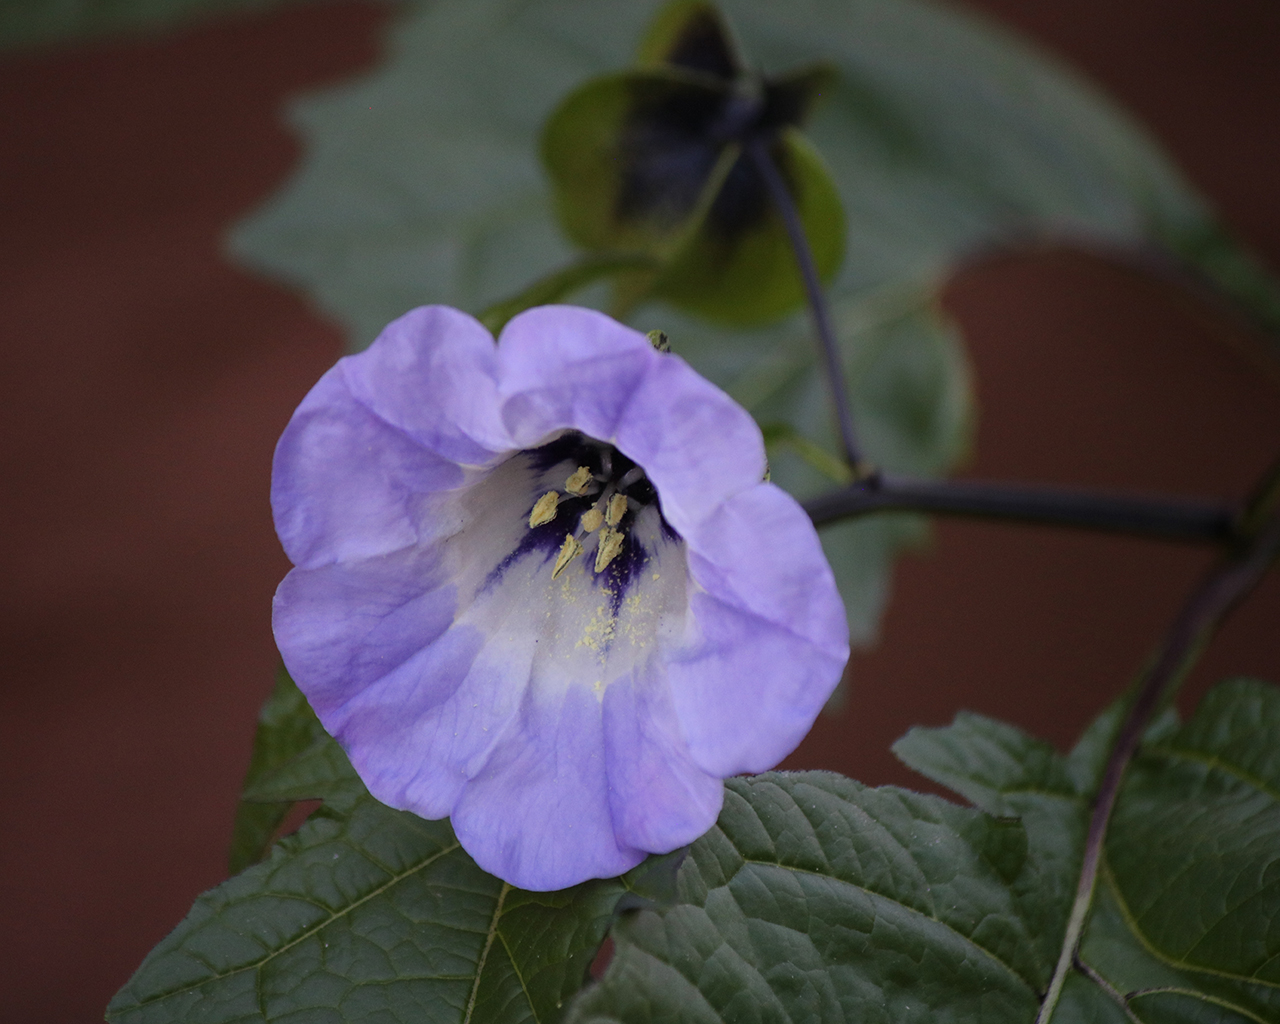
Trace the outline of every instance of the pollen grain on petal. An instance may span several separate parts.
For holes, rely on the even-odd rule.
[[[580,523],[582,529],[589,533],[593,532],[598,529],[604,524],[605,518],[602,512],[597,508],[593,507],[586,512],[581,516]]]
[[[534,528],[553,521],[556,516],[559,494],[556,490],[551,490],[538,499],[529,515],[529,527]]]
[[[585,494],[592,479],[591,470],[586,466],[580,466],[566,479],[565,488],[569,493],[580,496]]]
[[[570,534],[566,536],[556,560],[552,574],[552,579],[556,579],[576,556],[583,551],[582,544]]]
[[[626,496],[620,493],[615,493],[609,500],[605,517],[605,522],[612,527],[616,527],[621,521],[627,510],[628,505]]]
[[[602,572],[622,550],[624,534],[614,529],[606,527],[600,535],[594,566],[594,571],[598,573]]]

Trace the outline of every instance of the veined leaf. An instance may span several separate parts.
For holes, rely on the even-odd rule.
[[[718,826],[695,844],[680,872],[677,904],[627,915],[614,929],[615,957],[600,983],[577,997],[570,1021],[729,1021],[1024,1022],[1032,1019],[1052,965],[1040,962],[1028,924],[1020,915],[1007,880],[1021,875],[1025,836],[1021,824],[894,788],[872,789],[828,773],[772,774],[732,781]]]
[[[1108,832],[1105,861],[1079,958],[1084,972],[1073,975],[1052,1018],[1061,1024],[1074,1020],[1280,1022],[1280,697],[1278,688],[1253,680],[1235,680],[1215,687],[1185,726],[1169,711],[1153,723],[1126,778]],[[993,813],[1019,815],[1028,832],[1028,870],[1013,886],[1029,921],[1040,907],[1039,939],[1059,943],[1078,874],[1083,840],[1108,741],[1124,702],[1105,713],[1068,758],[1010,726],[964,713],[947,729],[914,729],[893,748],[906,763]]]
[[[565,1001],[580,988],[614,914],[620,909],[671,900],[681,853],[651,858],[622,878],[589,882],[560,892],[536,893],[515,889],[481,870],[459,845],[449,825],[385,807],[370,796],[337,744],[324,731],[283,669],[262,714],[237,826],[237,850],[260,853],[290,806],[300,799],[321,798],[325,802],[296,832],[273,847],[269,857],[199,898],[185,920],[155,948],[107,1009],[109,1021],[141,1024],[299,1020],[329,1022],[388,1020],[456,1022],[553,1022]],[[270,822],[245,813],[257,807],[272,811]]]
[[[1082,948],[1082,959],[1114,986],[1140,1020],[1229,1020],[1280,1021],[1280,688],[1243,678],[1220,685],[1208,694],[1192,719],[1174,732],[1146,744],[1130,769],[1109,831],[1099,907]]]
[[[1092,801],[1123,701],[1103,714],[1068,757],[1009,725],[966,713],[945,729],[915,729],[894,747],[903,761],[969,798],[980,811],[888,787],[874,791],[827,773],[775,774],[733,781],[717,828],[695,844],[678,877],[678,902],[624,917],[614,929],[616,955],[600,984],[576,997],[571,1021],[845,1021],[1033,1024],[1053,971],[1075,890]],[[1280,689],[1253,681],[1235,681],[1216,688],[1185,727],[1167,712],[1147,729],[1142,753],[1126,780],[1108,836],[1104,871],[1078,963],[1051,1018],[1057,1024],[1280,1021],[1280,784]]]
[[[459,846],[447,821],[426,821],[363,796],[345,816],[322,809],[274,849],[270,858],[199,898],[185,921],[157,946],[107,1009],[112,1024],[155,1022],[345,1021],[388,1020],[435,1022],[555,1020],[560,1004],[580,987],[619,900],[630,891],[625,880],[595,881],[555,893],[524,893],[483,872]]]

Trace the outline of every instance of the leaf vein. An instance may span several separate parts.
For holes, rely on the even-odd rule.
[[[1193,989],[1186,989],[1174,986],[1139,990],[1128,994],[1127,1000],[1132,1001],[1145,996],[1164,994],[1175,994],[1195,999],[1230,1010],[1259,1024],[1269,1024],[1271,1023],[1246,1008],[1227,1000]]]
[[[534,1001],[530,996],[523,974],[510,946],[502,933],[498,930],[497,937],[506,952],[514,973],[521,986],[522,992],[529,1005],[535,1024],[541,1024]]]
[[[136,1003],[133,1008],[140,1008],[210,984],[249,970],[258,970],[271,960],[326,928],[334,922],[403,880],[424,869],[452,851],[460,848],[460,844],[455,842],[402,873],[394,876],[370,892],[330,915],[327,919],[308,928],[293,939],[257,960],[237,967],[223,973],[214,973],[209,977],[156,995]],[[255,981],[255,992],[259,989],[260,976]]]
[[[808,875],[854,888],[868,895],[896,905],[913,914],[940,925],[969,945],[978,950],[1027,988],[1038,999],[1041,993],[1036,985],[992,951],[943,920],[930,914],[901,902],[893,897],[845,879],[804,868],[788,866],[744,857],[744,863],[762,867]]]
[[[1222,978],[1245,984],[1250,984],[1280,990],[1280,983],[1272,982],[1259,978],[1192,963],[1171,956],[1155,947],[1141,929],[1122,893],[1110,865],[1104,858],[1101,872],[1116,902],[1120,913],[1130,931],[1149,954],[1165,963],[1180,969]]]
[[[1147,753],[1157,754],[1201,764],[1221,771],[1251,786],[1280,804],[1280,790],[1264,779],[1253,775],[1242,768],[1217,756],[1176,747],[1164,746],[1149,747]]]
[[[479,988],[485,966],[495,938],[505,898],[512,888],[510,884],[504,881],[496,903],[491,921],[487,931],[486,940],[477,963],[475,976],[468,1002],[461,1024],[470,1024],[478,996]]]

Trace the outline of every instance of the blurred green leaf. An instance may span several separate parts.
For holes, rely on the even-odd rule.
[[[916,0],[815,0],[802,4],[728,0],[722,6],[751,67],[772,73],[822,60],[837,71],[805,132],[831,174],[844,215],[844,260],[830,290],[849,366],[853,405],[869,458],[892,471],[943,474],[965,451],[971,419],[967,374],[956,328],[937,313],[933,303],[954,268],[995,247],[1059,241],[1182,263],[1215,280],[1249,311],[1280,326],[1276,286],[1222,231],[1207,208],[1144,132],[1081,79],[1026,44],[960,9]],[[368,344],[383,325],[413,306],[434,301],[480,311],[579,258],[557,225],[553,193],[537,160],[539,133],[552,110],[584,82],[627,69],[660,4],[653,0],[440,0],[408,8],[391,35],[386,65],[371,77],[297,101],[290,116],[307,143],[305,161],[286,189],[235,231],[231,247],[246,263],[299,284],[349,328],[354,348]],[[656,300],[631,310],[631,324],[667,331],[674,350],[745,403],[762,423],[783,423],[816,444],[838,453],[809,327],[802,314],[770,327],[729,331]],[[824,544],[841,584],[856,641],[873,637],[895,551],[923,537],[920,519],[886,516],[825,529]],[[830,486],[803,458],[779,457],[774,477],[800,498]],[[607,308],[612,293],[596,285],[576,300]]]
[[[316,0],[0,0],[0,49],[44,46],[122,34],[171,29],[200,18],[240,11],[266,10],[289,3],[312,2]]]
[[[508,321],[521,312],[537,306],[556,303],[596,281],[628,272],[643,272],[652,270],[655,265],[651,257],[643,255],[601,255],[587,256],[533,283],[514,296],[495,303],[478,315],[478,319],[496,337]]]

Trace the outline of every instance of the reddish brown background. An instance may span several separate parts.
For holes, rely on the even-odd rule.
[[[269,596],[288,566],[272,534],[266,492],[271,449],[294,404],[340,351],[340,334],[292,294],[231,267],[218,254],[223,230],[284,180],[298,152],[277,114],[283,97],[371,66],[385,10],[348,2],[214,22],[172,36],[5,57],[0,72],[0,321],[3,325],[0,469],[0,789],[4,803],[0,866],[0,1017],[17,1021],[91,1021],[153,943],[181,918],[195,894],[223,878],[227,832],[259,705],[276,661],[268,624]],[[1248,332],[1161,285],[1076,254],[1045,253],[968,270],[947,295],[969,336],[982,407],[972,474],[1199,493],[1238,494],[1280,448],[1280,388],[1259,371]],[[928,555],[904,560],[879,648],[855,657],[852,697],[843,716],[824,719],[790,765],[832,767],[870,782],[913,782],[886,749],[912,722],[943,723],[961,706],[1009,718],[1064,745],[1136,668],[1208,556],[1155,543],[947,522]],[[1280,268],[1280,203],[1274,190],[1280,146],[1280,9],[1270,0],[1084,0],[1074,3],[987,0],[979,5],[1077,60],[1149,122],[1238,232]],[[1251,671],[1280,681],[1280,581],[1273,578],[1222,634],[1191,689],[1226,673]]]

